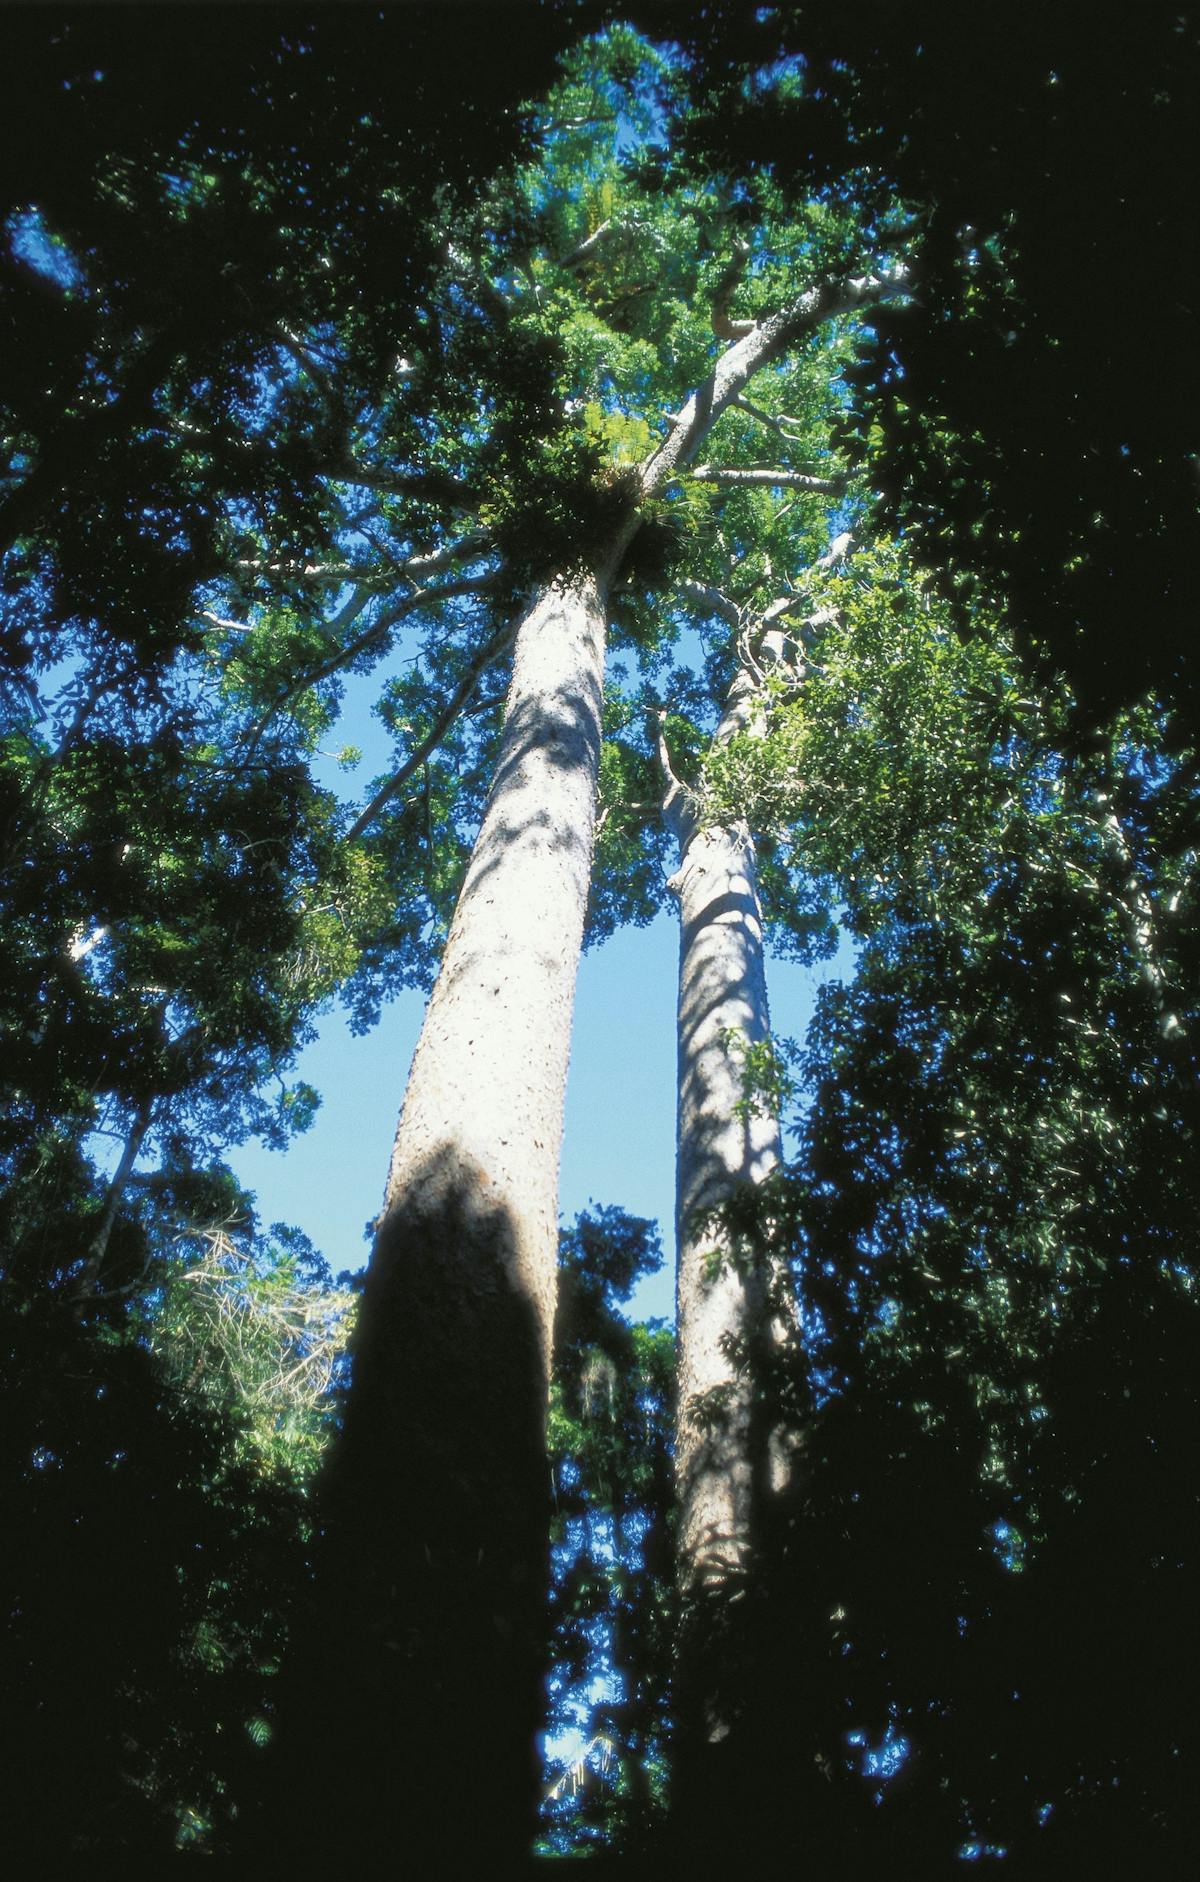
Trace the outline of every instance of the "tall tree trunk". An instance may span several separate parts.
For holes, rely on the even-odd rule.
[[[803,333],[892,289],[866,278],[820,284],[739,337],[668,425],[666,438],[625,483],[625,506],[593,568],[545,587],[519,631],[497,774],[414,1060],[362,1307],[346,1426],[328,1473],[325,1560],[303,1676],[314,1708],[335,1693],[340,1707],[331,1773],[327,1744],[307,1768],[329,1802],[320,1826],[328,1850],[387,1873],[398,1854],[480,1867],[519,1858],[528,1848],[538,1800],[534,1755],[546,1583],[548,1474],[544,1446],[557,1259],[556,1181],[571,1014],[589,879],[599,757],[606,598],[647,501],[683,468],[751,377]],[[295,1816],[306,1764],[295,1699],[289,1705],[275,1798],[259,1820],[273,1845]],[[468,1800],[461,1770],[466,1749],[476,1752]],[[314,1854],[306,1822],[300,1847]]]
[[[713,1850],[712,1838],[737,1821],[739,1841],[747,1834],[741,1810],[730,1810],[730,1785],[750,1780],[747,1737],[737,1694],[746,1679],[754,1629],[746,1630],[762,1591],[755,1583],[773,1505],[788,1482],[786,1455],[771,1407],[774,1368],[796,1337],[787,1277],[753,1231],[738,1237],[713,1213],[764,1181],[781,1161],[778,1117],[747,1089],[746,1052],[769,1040],[770,1030],[755,847],[747,822],[700,829],[682,788],[672,779],[664,811],[680,843],[681,866],[672,880],[680,915],[676,1225],[678,1376],[675,1464],[677,1489],[680,1620],[676,1669],[677,1742],[673,1810],[688,1845]],[[716,741],[754,725],[756,682],[743,670],[734,682]]]
[[[361,1309],[345,1428],[328,1470],[316,1664],[300,1671],[306,1688],[324,1663],[338,1698],[333,1771],[322,1746],[322,1793],[334,1803],[322,1837],[384,1875],[402,1857],[461,1862],[465,1872],[528,1852],[535,1825],[547,1570],[549,1482],[544,1439],[557,1268],[557,1171],[575,981],[590,877],[610,557],[606,568],[545,587],[520,627],[495,780],[413,1062]],[[296,1739],[284,1746],[289,1793],[280,1814],[295,1806]]]

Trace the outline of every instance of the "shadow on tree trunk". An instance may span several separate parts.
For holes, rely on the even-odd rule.
[[[381,1220],[353,1353],[353,1385],[345,1426],[332,1451],[321,1486],[321,1523],[311,1617],[294,1644],[263,1808],[250,1833],[264,1854],[348,1859],[373,1874],[433,1858],[469,1865],[522,1859],[533,1837],[538,1783],[534,1741],[542,1718],[549,1486],[545,1453],[546,1363],[537,1309],[514,1281],[513,1228],[481,1170],[449,1145],[429,1155],[398,1208]]]

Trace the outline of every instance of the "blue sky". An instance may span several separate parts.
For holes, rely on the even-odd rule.
[[[632,1318],[674,1315],[675,1016],[678,938],[674,916],[662,913],[648,928],[624,930],[583,958],[579,977],[560,1179],[560,1214],[569,1221],[590,1202],[614,1205],[659,1222],[665,1257],[661,1271],[638,1287],[627,1310]],[[424,995],[412,990],[395,998],[369,1035],[353,1037],[339,1009],[327,1014],[292,1075],[313,1084],[323,1099],[312,1128],[281,1154],[250,1143],[228,1156],[237,1176],[256,1194],[262,1222],[284,1221],[305,1231],[336,1273],[364,1265],[370,1249],[363,1230],[381,1205],[391,1146],[425,1006]],[[313,771],[321,783],[357,805],[395,764],[392,739],[372,709],[382,686],[380,670],[347,677],[339,721],[325,737]],[[803,1039],[820,983],[851,971],[848,948],[832,961],[809,968],[778,960],[768,965],[772,1024],[779,1036]],[[704,656],[700,638],[688,629],[674,652],[682,661],[697,662]],[[363,754],[349,773],[338,764],[337,752],[350,744]]]
[[[561,1173],[560,1209],[569,1220],[590,1201],[613,1203],[659,1222],[666,1256],[662,1271],[637,1289],[628,1311],[634,1317],[673,1316],[672,1229],[674,1172],[676,923],[663,914],[646,930],[625,930],[583,959],[579,980]],[[248,1144],[229,1158],[239,1177],[256,1192],[263,1221],[284,1220],[305,1230],[336,1271],[362,1266],[368,1254],[363,1227],[380,1206],[392,1140],[424,1008],[424,997],[414,991],[394,1000],[370,1035],[352,1037],[339,1011],[325,1017],[318,1038],[300,1060],[299,1073],[323,1094],[314,1126],[283,1154]],[[837,960],[810,969],[778,961],[770,969],[773,1026],[782,1035],[803,1038],[817,985],[839,972]]]
[[[583,959],[579,982],[561,1171],[560,1210],[568,1221],[590,1202],[614,1204],[658,1222],[665,1250],[663,1269],[638,1289],[628,1309],[632,1316],[673,1316],[673,1234],[676,924],[666,913],[645,930],[626,930]],[[253,1142],[231,1153],[229,1160],[240,1179],[255,1193],[263,1222],[283,1221],[303,1229],[336,1272],[362,1266],[369,1252],[363,1229],[380,1205],[390,1148],[424,1009],[424,996],[412,991],[394,1000],[370,1035],[353,1037],[339,1009],[327,1014],[295,1072],[321,1092],[322,1103],[313,1127],[281,1154]],[[347,799],[361,800],[370,779],[394,767],[391,741],[371,709],[381,684],[378,672],[347,679],[342,713],[314,767],[317,777]],[[802,1039],[819,983],[849,969],[846,955],[811,969],[776,961],[770,975],[772,1018],[777,1034]],[[34,211],[8,225],[13,250],[61,286],[74,285],[73,264]],[[695,632],[684,632],[676,657],[698,663],[704,651]],[[363,755],[349,777],[336,760],[343,745],[357,746]]]

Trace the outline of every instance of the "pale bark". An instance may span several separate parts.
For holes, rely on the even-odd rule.
[[[732,301],[745,275],[750,255],[749,245],[743,240],[737,240],[731,259],[717,284],[710,312],[712,329],[717,338],[735,340],[752,331],[755,323],[751,320],[735,320],[731,314]]]
[[[736,409],[745,413],[776,434],[786,443],[793,443],[803,436],[805,425],[804,418],[784,413],[771,413],[741,396],[735,402]]]
[[[822,282],[796,298],[792,303],[756,323],[736,322],[733,326],[741,335],[719,359],[713,372],[671,419],[669,434],[640,468],[642,493],[649,495],[692,460],[720,415],[736,402],[756,372],[782,355],[796,339],[829,320],[907,291],[904,271],[899,268],[888,278],[868,276]]]
[[[82,1294],[90,1293],[96,1289],[123,1195],[129,1184],[152,1120],[152,1099],[146,1099],[138,1106],[128,1132],[120,1159],[109,1184],[100,1221],[87,1253],[81,1284]]]
[[[839,494],[845,490],[846,478],[822,476],[785,467],[762,466],[724,468],[709,464],[694,466],[691,475],[695,481],[732,486],[751,486],[800,488],[817,494]]]
[[[753,1860],[755,1849],[770,1850],[781,1815],[790,1819],[802,1773],[786,1755],[799,1696],[778,1657],[780,1603],[791,1601],[791,1560],[785,1540],[800,1485],[803,1441],[793,1404],[801,1357],[801,1332],[790,1269],[773,1244],[762,1190],[781,1161],[781,1132],[768,1092],[747,1090],[746,1056],[771,1038],[754,833],[745,819],[704,827],[701,804],[677,783],[661,738],[660,755],[669,784],[663,812],[680,845],[681,865],[672,882],[680,908],[680,973],[678,1022],[676,1487],[678,1619],[674,1687],[676,1726],[672,1800],[674,1854],[681,1864]],[[718,589],[692,582],[684,591],[736,629],[740,662],[713,744],[767,733],[766,671],[800,686],[807,670],[789,637],[771,625],[799,599],[787,596],[752,611]],[[816,567],[829,567],[849,544],[841,537]],[[745,1798],[748,1811],[729,1813],[729,1797]]]
[[[384,1864],[394,1851],[453,1853],[463,1867],[521,1855],[533,1823],[548,1511],[544,1438],[557,1266],[557,1172],[572,1005],[589,881],[599,755],[606,598],[647,499],[690,461],[718,418],[758,370],[806,330],[883,292],[878,281],[823,284],[738,339],[669,425],[667,437],[626,482],[627,510],[591,568],[545,587],[519,629],[497,773],[411,1071],[359,1323],[345,1430],[329,1476],[327,1562],[309,1676],[338,1692],[340,1738],[327,1845]],[[467,1704],[494,1727],[466,1816],[450,1747]]]
[[[506,625],[500,629],[479,649],[427,733],[416,745],[400,767],[368,803],[347,832],[347,842],[356,839],[374,820],[377,815],[428,759],[470,701],[484,674],[511,645],[514,630]]]
[[[337,1685],[343,1714],[330,1841],[383,1863],[396,1848],[483,1864],[521,1856],[533,1831],[549,1516],[545,1432],[557,1264],[557,1171],[574,990],[589,883],[598,766],[608,577],[623,539],[600,571],[563,579],[540,592],[519,628],[497,772],[410,1074],[362,1306],[345,1431],[328,1480],[329,1533],[318,1653]],[[463,1815],[461,1777],[453,1751],[466,1710],[488,1722],[488,1746]]]
[[[605,592],[600,580],[587,576],[544,591],[520,627],[497,771],[411,1071],[388,1181],[378,1247],[384,1259],[405,1212],[424,1212],[424,1192],[459,1186],[488,1214],[500,1209],[511,1226],[504,1267],[508,1285],[531,1303],[545,1372],[553,1319],[557,1229],[557,1162],[574,990],[590,876],[605,644]]]
[[[613,229],[611,218],[606,218],[596,229],[559,260],[558,266],[568,270],[577,266],[592,255],[599,244]]]
[[[770,1032],[755,849],[747,823],[698,829],[674,788],[666,812],[680,841],[681,863],[670,885],[678,899],[680,926],[676,1220],[679,1413],[676,1443],[681,1581],[685,1590],[739,1576],[748,1565],[753,1487],[749,1423],[751,1381],[730,1356],[730,1341],[744,1347],[753,1334],[761,1304],[755,1278],[734,1265],[728,1234],[713,1216],[740,1183],[758,1184],[780,1161],[779,1120],[758,1106],[745,1110],[743,1046],[764,1043]],[[721,730],[727,734],[744,719],[755,689],[748,675],[740,675]]]
[[[490,571],[474,576],[462,576],[435,589],[418,589],[396,598],[384,608],[368,628],[349,642],[339,646],[316,668],[298,675],[283,689],[250,730],[241,759],[243,767],[248,764],[272,720],[296,697],[350,664],[353,659],[385,642],[389,634],[405,618],[441,602],[485,594],[496,582],[496,574]],[[328,623],[331,637],[366,603],[358,603],[357,595]]]
[[[107,924],[98,924],[87,934],[81,928],[70,940],[67,951],[72,962],[77,964],[87,958],[109,935],[110,930]]]
[[[732,1724],[724,1707],[723,1618],[747,1588],[770,1499],[784,1487],[783,1459],[765,1398],[771,1362],[794,1336],[784,1277],[763,1249],[738,1249],[719,1212],[742,1187],[760,1185],[781,1162],[779,1119],[746,1089],[746,1050],[769,1040],[770,1026],[754,839],[745,820],[707,829],[698,824],[686,793],[672,779],[664,811],[680,845],[681,865],[671,884],[680,912],[676,1225],[678,1374],[675,1463],[678,1517],[678,1578],[682,1607],[679,1693],[681,1749],[685,1758],[726,1738]],[[757,680],[743,668],[731,690],[716,742],[760,724]]]
[[[303,581],[311,585],[341,587],[350,583],[363,592],[363,598],[385,589],[397,576],[417,581],[478,558],[489,550],[491,539],[487,532],[475,531],[436,550],[411,556],[394,568],[377,562],[366,564],[341,561],[316,563],[294,560],[265,562],[255,558],[239,558],[233,566],[255,575]],[[355,598],[353,605],[356,613],[362,604]]]

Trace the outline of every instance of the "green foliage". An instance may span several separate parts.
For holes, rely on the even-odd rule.
[[[5,943],[3,1118],[0,1122],[6,1384],[6,1849],[44,1869],[221,1843],[245,1770],[272,1724],[271,1693],[308,1544],[307,1488],[323,1443],[343,1312],[297,1245],[251,1243],[220,1151],[253,1131],[278,1144],[312,1117],[316,1094],[287,1075],[316,1010],[401,929],[399,975],[429,973],[428,909],[444,909],[473,803],[442,773],[444,840],[432,869],[402,841],[347,846],[345,812],[310,769],[340,703],[341,672],[366,667],[390,638],[359,644],[344,588],[313,587],[306,568],[364,552],[362,495],[337,479],[352,449],[408,464],[415,427],[385,420],[398,350],[412,349],[456,187],[516,139],[497,74],[512,35],[477,21],[482,63],[463,73],[463,112],[478,111],[479,136],[447,143],[414,102],[437,97],[441,34],[365,14],[335,49],[321,19],[283,37],[274,14],[231,32],[85,17],[15,24],[15,58],[37,107],[19,139],[3,133],[10,198],[0,204],[6,333],[0,377],[0,538],[6,602],[0,632],[0,907]],[[442,545],[444,509],[386,498],[372,615],[394,583],[389,559]],[[558,29],[528,22],[519,82],[534,83]],[[432,651],[474,628],[435,603],[425,619]],[[447,443],[432,468],[458,469]]]
[[[165,1251],[125,1309],[110,1302],[85,1317],[48,1292],[25,1297],[9,1275],[0,1327],[6,1371],[6,1535],[1,1564],[7,1620],[1,1644],[5,1671],[6,1840],[13,1855],[52,1866],[80,1855],[161,1862],[180,1848],[220,1844],[244,1787],[256,1781],[252,1752],[269,1730],[272,1694],[311,1540],[308,1493],[331,1425],[335,1379],[348,1308],[301,1237],[276,1228],[271,1241],[255,1242],[244,1223],[235,1230],[177,1235],[175,1243],[204,1252],[190,1265]],[[171,1201],[178,1210],[188,1189],[181,1171]],[[71,1787],[60,1784],[64,1759],[79,1774]],[[227,1183],[225,1202],[246,1204]]]
[[[698,167],[731,169],[753,158],[787,196],[853,196],[866,216],[900,195],[921,227],[914,276],[920,310],[881,308],[847,389],[846,443],[872,461],[872,486],[966,628],[971,611],[1002,596],[1023,646],[1068,674],[1081,724],[1100,725],[1152,689],[1180,715],[1171,737],[1195,738],[1195,678],[1187,623],[1198,533],[1193,471],[1196,351],[1177,307],[1164,305],[1153,349],[1112,292],[1111,255],[1136,252],[1146,279],[1174,279],[1192,265],[1188,183],[1200,64],[1195,18],[1165,9],[1149,23],[1115,12],[1096,23],[1080,5],[1062,4],[1015,25],[1006,9],[992,10],[982,30],[958,12],[934,20],[900,8],[770,8],[754,19],[718,8],[697,32],[714,81],[707,107],[687,127]],[[745,83],[754,63],[792,66],[791,88]]]
[[[644,714],[635,703],[617,693],[606,700],[605,739],[601,752],[595,854],[586,932],[589,947],[606,938],[623,924],[643,925],[652,919],[660,906],[668,843],[658,807],[662,789],[657,763],[645,740]]]
[[[1070,700],[1026,695],[996,627],[964,644],[891,552],[873,553],[828,584],[822,597],[833,616],[813,650],[804,686],[774,706],[768,738],[735,738],[711,757],[705,772],[706,815],[721,816],[734,804],[787,830],[794,865],[817,874],[865,944],[856,983],[827,992],[806,1071],[819,1096],[810,1131],[835,1131],[845,1148],[885,1104],[895,1107],[894,1142],[877,1174],[856,1167],[919,1271],[925,1246],[943,1247],[954,1268],[942,1304],[974,1317],[976,1333],[953,1349],[971,1351],[985,1326],[1001,1324],[1011,1363],[1021,1364],[1054,1295],[1042,1295],[1047,1263],[1083,1273],[1107,1259],[1096,1235],[1127,1172],[1170,1166],[1161,1102],[1190,1129],[1189,1100],[1180,1082],[1193,1022],[1179,991],[1189,980],[1192,853],[1172,844],[1187,776],[1154,752],[1155,714],[1142,711],[1115,724],[1086,756],[1064,745]],[[997,1282],[987,1250],[1010,1232],[1022,1247],[1029,1280]],[[942,1095],[907,1153],[899,1119],[917,1127],[902,1094],[937,1090]],[[860,1124],[847,1093],[848,1076],[871,1070]],[[940,1202],[915,1201],[936,1168]],[[1019,1334],[1022,1295],[1034,1320]],[[831,1207],[850,1207],[830,1184]]]
[[[981,617],[969,642],[958,639],[946,608],[936,603],[897,549],[884,545],[853,555],[844,574],[832,573],[800,590],[817,626],[807,630],[803,684],[776,694],[767,739],[738,735],[712,753],[706,767],[704,816],[718,820],[740,806],[760,829],[782,835],[805,873],[838,882],[851,925],[859,933],[871,932],[874,908],[911,907],[915,898],[966,892],[965,872],[979,872],[984,836],[1019,819],[1022,794],[1032,804],[1052,786],[1053,759],[1040,766],[1031,713],[998,622]],[[1020,732],[1027,734],[1021,778],[1013,775]]]
[[[641,1277],[660,1265],[661,1253],[653,1226],[612,1208],[584,1212],[563,1235],[549,1438],[555,1489],[549,1737],[573,1731],[589,1742],[590,1756],[551,1777],[543,1809],[543,1853],[581,1855],[598,1848],[632,1853],[660,1826],[665,1801],[667,1701],[673,1611],[670,1524],[674,1339],[660,1322],[630,1326],[618,1309]]]
[[[814,873],[861,942],[853,981],[824,989],[801,1069],[809,1103],[789,1181],[762,1197],[774,1247],[793,1256],[805,1320],[803,1474],[776,1558],[763,1657],[735,1688],[760,1715],[750,1740],[768,1778],[778,1731],[792,1766],[826,1773],[800,1813],[821,1860],[936,1866],[975,1842],[1033,1863],[1087,1864],[1093,1851],[1152,1847],[1164,1862],[1188,1840],[1174,1772],[1191,1735],[1174,1564],[1189,1559],[1184,1524],[1158,1504],[1164,1470],[1195,1440],[1197,1406],[1189,1368],[1162,1343],[1195,1338],[1195,854],[1185,838],[1194,772],[1162,755],[1160,709],[1150,703],[1101,728],[1085,750],[1072,737],[1070,696],[1029,687],[993,618],[962,643],[944,609],[892,549],[856,555],[812,597],[826,618],[806,646],[806,677],[770,704],[766,737],[734,737],[704,767],[704,814],[763,818],[788,840],[791,867]],[[1144,1663],[1154,1714],[1098,1690],[1092,1612],[1106,1615],[1104,1665]],[[787,1684],[813,1694],[811,1708],[782,1728]]]
[[[726,1051],[737,1061],[744,1093],[735,1107],[735,1114],[747,1121],[754,1116],[766,1115],[779,1117],[797,1092],[793,1068],[799,1053],[793,1042],[770,1037],[757,1041],[748,1040],[743,1032],[730,1027],[721,1034],[721,1042]]]

